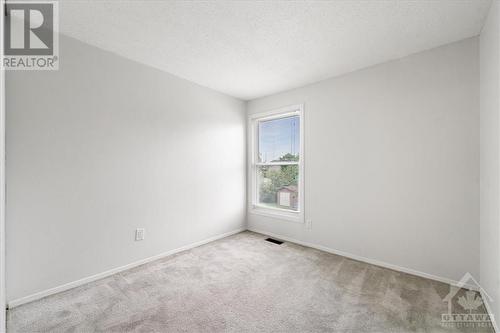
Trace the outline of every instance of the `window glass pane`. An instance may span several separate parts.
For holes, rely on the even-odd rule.
[[[259,162],[296,161],[298,161],[300,148],[300,120],[299,116],[293,116],[289,117],[263,121],[259,121],[258,126],[258,158]]]
[[[298,187],[299,169],[299,165],[274,165],[272,166],[257,166],[258,204],[272,208],[290,209],[288,210],[298,211],[299,201]]]

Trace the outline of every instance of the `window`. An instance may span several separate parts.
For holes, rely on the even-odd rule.
[[[303,105],[297,105],[261,114],[251,115],[249,121],[250,146],[249,153],[249,160],[251,164],[249,168],[251,189],[249,208],[251,213],[266,215],[299,222],[303,221],[304,212],[303,169]]]

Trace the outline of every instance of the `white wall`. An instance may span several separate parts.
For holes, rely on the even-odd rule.
[[[494,301],[489,304],[498,321],[500,317],[500,274],[499,270],[500,262],[500,245],[499,241],[500,233],[500,211],[499,199],[500,165],[499,160],[500,138],[499,128],[500,98],[500,7],[499,1],[493,1],[487,21],[482,31],[480,39],[480,163],[481,186],[480,193],[480,268],[481,272],[480,277],[481,285]]]
[[[60,36],[60,70],[48,72],[9,72],[6,77],[7,115],[7,296],[9,301],[120,266],[245,226],[245,106],[243,102],[66,37]],[[146,240],[134,242],[135,227],[146,227]]]
[[[308,230],[304,225],[248,214],[249,228],[279,235],[447,279],[458,280],[468,271],[477,277],[479,273],[479,86],[478,39],[473,38],[445,46],[304,87],[248,102],[247,109],[250,114],[294,104],[305,103],[305,218],[312,220],[312,229]]]
[[[5,71],[0,69],[0,310],[0,332],[6,332],[6,311],[2,310],[6,308],[5,277]],[[5,7],[3,1],[0,4],[0,26],[4,28],[4,13]],[[4,45],[3,34],[0,34],[0,61],[3,61]]]

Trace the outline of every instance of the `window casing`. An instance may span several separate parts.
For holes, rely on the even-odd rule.
[[[249,213],[258,214],[277,218],[285,220],[303,223],[304,219],[304,128],[303,105],[294,105],[267,112],[250,115],[249,120],[249,205]]]

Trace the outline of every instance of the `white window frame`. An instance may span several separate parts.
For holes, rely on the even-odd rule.
[[[249,182],[248,209],[249,213],[261,215],[276,218],[282,220],[303,223],[305,214],[304,181],[305,176],[304,169],[304,108],[303,104],[298,104],[285,107],[266,112],[249,115],[248,122],[248,140],[249,144],[248,155],[249,167],[248,165],[249,175]],[[299,147],[299,162],[276,162],[258,163],[258,122],[299,115],[299,138],[300,142]],[[260,165],[289,165],[296,164],[299,166],[299,178],[298,183],[299,207],[298,211],[293,211],[285,209],[266,207],[258,204],[257,173],[257,167]]]

